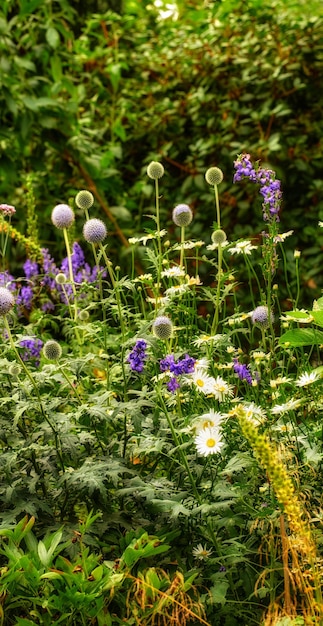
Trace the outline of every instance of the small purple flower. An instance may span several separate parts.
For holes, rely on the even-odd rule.
[[[19,344],[21,348],[24,348],[24,350],[21,354],[22,361],[32,361],[37,368],[40,362],[39,356],[40,358],[41,350],[43,345],[43,341],[37,338],[27,337],[29,338],[22,339]]]
[[[249,369],[246,365],[239,363],[239,362],[237,358],[235,358],[233,368],[234,372],[238,375],[239,379],[244,380],[250,385],[251,385],[253,381],[252,376]]]
[[[195,359],[187,354],[176,362],[173,354],[166,357],[160,361],[160,371],[164,372],[168,370],[172,373],[177,376],[179,375],[192,373],[194,371]]]
[[[32,309],[32,300],[34,295],[32,287],[28,285],[26,286],[21,287],[19,294],[16,301],[18,306],[22,307],[29,311]]]
[[[263,210],[263,217],[264,221],[279,221],[279,216],[278,214],[280,209],[282,194],[280,187],[280,181],[276,179],[276,175],[274,171],[270,169],[261,168],[255,169],[251,163],[249,154],[243,154],[238,156],[237,160],[233,163],[236,170],[233,181],[236,182],[240,181],[244,177],[261,185],[260,192],[263,198],[263,202],[262,206]]]
[[[167,384],[167,388],[170,392],[175,393],[176,391],[180,386],[176,377],[177,376],[173,376]]]
[[[127,362],[128,362],[131,370],[142,374],[144,368],[145,360],[148,358],[146,353],[147,345],[146,341],[139,339],[136,343],[133,349],[130,353],[127,358]]]
[[[39,274],[39,268],[38,263],[33,261],[29,259],[27,259],[23,266],[24,272],[27,279],[31,279]]]
[[[0,273],[0,286],[2,287],[6,287],[10,291],[14,291],[16,290],[16,286],[14,277],[5,270],[6,271]]]

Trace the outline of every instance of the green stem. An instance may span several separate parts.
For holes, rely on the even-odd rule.
[[[218,187],[215,183],[214,187],[215,197],[216,210],[217,218],[217,228],[219,229],[221,228],[220,219],[220,211],[219,200]]]
[[[6,317],[4,317],[4,324],[7,331],[9,340],[11,347],[15,354],[17,359],[25,373],[31,384],[35,392],[39,405],[41,412],[43,417],[50,427],[53,433],[55,440],[55,445],[57,453],[59,459],[61,464],[61,468],[64,474],[65,470],[64,463],[61,452],[59,448],[59,443],[58,434],[45,412],[40,395],[38,387],[33,377],[29,371],[25,363],[22,359],[14,343],[10,328],[8,321]]]
[[[221,292],[222,272],[222,262],[223,254],[221,245],[218,245],[218,262],[217,283],[216,300],[214,316],[212,325],[211,330],[211,334],[212,336],[216,334],[217,329],[219,321],[220,299]]]

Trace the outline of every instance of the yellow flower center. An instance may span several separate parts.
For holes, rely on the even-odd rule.
[[[203,387],[205,383],[204,382],[202,379],[197,379],[196,382],[197,386],[202,387]]]
[[[208,438],[206,442],[206,446],[210,448],[213,448],[216,444],[216,443],[215,439],[211,438]]]

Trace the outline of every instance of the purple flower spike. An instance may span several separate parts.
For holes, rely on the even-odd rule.
[[[139,373],[143,372],[145,361],[147,358],[146,349],[147,351],[147,344],[145,340],[139,339],[136,343],[133,349],[130,353],[127,358],[127,362],[128,362],[131,370]]]
[[[246,365],[239,363],[239,362],[237,358],[235,358],[233,368],[234,372],[238,375],[239,379],[244,380],[250,385],[251,385],[253,381],[252,376],[249,369]]]

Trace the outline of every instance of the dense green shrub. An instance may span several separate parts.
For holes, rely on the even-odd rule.
[[[97,188],[106,207],[108,202],[126,236],[147,226],[144,216],[150,209],[150,188],[142,179],[142,168],[152,158],[162,159],[166,168],[165,193],[169,203],[161,205],[162,217],[169,220],[173,202],[188,201],[196,214],[191,234],[199,238],[212,223],[214,214],[205,211],[206,193],[202,175],[208,165],[220,165],[226,174],[221,197],[224,209],[223,226],[238,236],[258,236],[262,228],[260,212],[256,214],[249,208],[257,190],[233,188],[231,180],[232,159],[244,150],[274,167],[283,182],[284,198],[283,231],[298,227],[299,236],[291,238],[288,254],[291,260],[295,245],[304,248],[303,283],[312,290],[311,298],[318,293],[322,242],[314,234],[318,219],[323,219],[323,184],[321,175],[322,137],[322,11],[319,2],[243,2],[209,3],[203,10],[194,5],[182,10],[178,20],[159,20],[156,11],[136,8],[136,3],[125,3],[124,15],[111,12],[95,14],[86,20],[80,33],[75,27],[77,12],[67,0],[34,2],[10,0],[0,10],[1,47],[0,136],[0,190],[2,199],[17,205],[20,222],[24,209],[24,180],[27,172],[37,171],[34,184],[40,215],[48,214],[54,204],[83,187]],[[44,228],[43,239],[50,239],[53,235]]]

